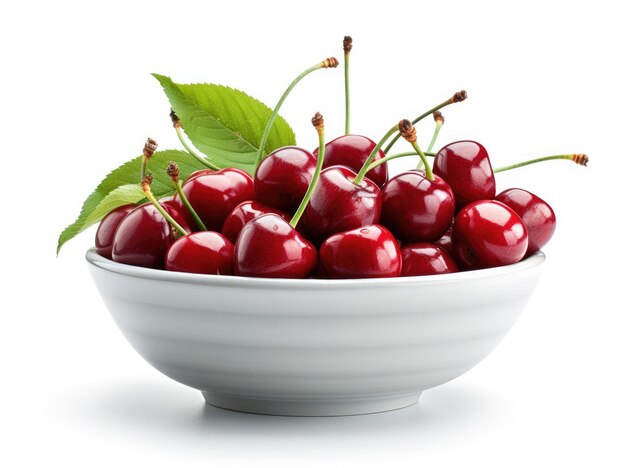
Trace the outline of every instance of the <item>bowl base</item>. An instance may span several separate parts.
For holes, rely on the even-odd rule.
[[[207,403],[219,408],[242,412],[269,415],[292,416],[344,416],[376,413],[400,409],[413,405],[419,400],[421,392],[417,393],[375,398],[328,400],[285,400],[257,399],[204,391],[202,393]]]

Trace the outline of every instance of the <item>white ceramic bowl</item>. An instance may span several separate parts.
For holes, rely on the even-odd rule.
[[[134,267],[109,261],[90,250],[86,255],[90,270],[102,297],[119,328],[138,353],[159,371],[177,381],[201,391],[209,404],[229,409],[258,413],[288,415],[345,415],[377,412],[405,407],[417,401],[422,391],[456,378],[477,364],[492,351],[516,321],[537,283],[545,256],[540,252],[521,262],[510,266],[435,276],[357,280],[287,280],[189,274]]]

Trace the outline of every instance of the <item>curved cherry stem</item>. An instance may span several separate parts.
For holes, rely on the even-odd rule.
[[[182,226],[171,217],[154,196],[151,190],[152,176],[149,174],[142,179],[141,187],[144,193],[148,199],[173,228],[177,230],[182,236],[186,236],[188,233]]]
[[[297,210],[289,223],[291,227],[296,228],[296,227],[308,204],[314,189],[317,184],[322,168],[324,159],[325,149],[324,122],[323,117],[318,111],[312,119],[312,123],[316,128],[318,135],[318,153],[316,167],[311,181]]]
[[[386,156],[382,158],[371,163],[368,167],[367,172],[368,172],[377,167],[389,161],[399,158],[410,156],[415,156],[419,154],[415,151],[411,151],[409,152],[404,152]],[[426,151],[424,154],[429,157],[433,157],[436,156],[436,153]],[[420,161],[421,163],[421,158]]]
[[[463,101],[467,98],[467,94],[465,90],[462,90],[455,93],[452,97],[420,115],[410,122],[414,125],[429,115],[443,108],[450,104]],[[400,134],[397,134],[391,141],[384,150],[384,153],[387,154],[400,137]]]
[[[219,170],[220,168],[209,161],[207,158],[200,154],[187,143],[182,126],[179,119],[172,109],[170,113],[170,117],[172,120],[174,128],[177,134],[179,140],[188,153],[201,163],[211,169],[215,170]]]
[[[556,155],[541,157],[517,163],[510,165],[500,167],[493,170],[494,173],[498,173],[541,162],[551,160],[563,159],[572,161],[579,165],[586,166],[589,160],[588,156],[584,154],[559,154],[561,155]]]
[[[434,146],[438,137],[440,130],[443,125],[444,121],[443,115],[438,110],[432,114],[436,123],[436,126],[432,137],[426,152],[423,152],[427,155],[432,152]],[[417,165],[417,169],[422,169],[423,165],[421,158]]]
[[[331,57],[313,66],[308,68],[295,78],[282,95],[273,110],[268,120],[256,155],[255,168],[258,168],[259,165],[264,156],[265,147],[275,119],[282,105],[287,97],[296,85],[306,76],[314,71],[324,68],[336,68],[338,65],[338,59]]]
[[[181,143],[190,155],[203,164],[209,168],[215,170],[219,170],[220,168],[209,161],[204,157],[199,154],[189,145],[186,142],[183,134],[182,127],[175,127],[178,137]]]
[[[360,185],[369,169],[368,169],[377,153],[378,153],[382,146],[392,135],[398,131],[398,124],[396,124],[388,131],[373,149],[361,168],[357,175],[353,181],[354,185]]]
[[[403,119],[398,125],[399,130],[402,137],[413,146],[414,150],[416,151],[425,167],[425,176],[427,180],[432,181],[434,180],[434,176],[430,165],[427,160],[426,156],[423,152],[419,146],[417,142],[416,130],[413,124],[408,119]]]
[[[412,141],[411,144],[417,153],[420,157],[421,161],[424,166],[426,179],[430,181],[434,181],[434,176],[432,170],[432,169],[426,158],[425,154],[420,148],[416,141]]]
[[[182,185],[179,178],[179,169],[178,165],[174,162],[170,162],[167,167],[166,171],[172,180],[175,186],[177,192],[183,204],[189,212],[199,228],[204,231],[208,230],[206,226],[198,215],[194,208],[192,206],[182,189]]]

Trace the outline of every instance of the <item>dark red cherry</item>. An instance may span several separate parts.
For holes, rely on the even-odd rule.
[[[241,231],[235,245],[234,258],[234,271],[236,275],[273,278],[307,278],[316,266],[317,260],[317,252],[314,246],[286,221],[278,215],[272,214],[267,214],[258,217],[247,223]]]
[[[189,202],[205,225],[207,230],[220,232],[227,215],[241,202],[254,199],[254,182],[250,175],[242,170],[235,168],[226,168],[218,171],[208,172],[189,178],[183,185],[183,191]],[[186,210],[177,194],[174,198],[178,211],[182,212]]]
[[[500,266],[516,263],[524,257],[528,246],[528,232],[521,218],[510,208],[499,201],[487,200],[481,200],[471,203],[460,210],[455,219],[452,235],[453,250],[458,266],[463,269],[474,269]]]
[[[124,217],[139,205],[133,204],[127,204],[119,207],[111,211],[103,218],[98,227],[95,238],[95,247],[98,254],[106,258],[111,259],[115,231]]]
[[[528,231],[528,249],[525,255],[530,255],[543,248],[551,238],[555,231],[556,227],[556,216],[550,205],[542,199],[528,191],[517,188],[513,188],[504,191],[497,195],[495,199],[507,205],[520,216]]]
[[[291,146],[277,149],[262,160],[257,169],[254,180],[254,184],[257,200],[268,206],[278,209],[291,214],[295,212],[303,198],[312,179],[316,164],[316,158],[309,152],[302,148]]]
[[[332,235],[321,245],[319,254],[321,266],[328,278],[337,279],[360,278],[373,278],[396,277],[400,275],[402,267],[401,255],[399,245],[389,230],[379,225],[369,225]]]
[[[445,180],[450,186],[454,194],[457,211],[467,204],[477,200],[493,199],[495,195],[495,179],[487,151],[481,144],[474,141],[458,141],[449,144],[440,149],[434,160],[433,172]]]
[[[219,233],[211,231],[202,231],[189,234],[178,239],[170,246],[166,254],[165,263],[165,269],[171,271],[220,275],[232,275],[232,270],[234,245],[225,237]]]
[[[367,225],[378,223],[380,216],[382,204],[382,199],[380,190],[376,184],[365,177],[359,186],[352,183],[357,174],[349,168],[344,166],[332,166],[322,171],[319,180],[301,220],[304,229],[316,243],[320,243],[333,234]]]
[[[442,248],[434,244],[428,243],[414,243],[403,246],[401,250],[402,262],[402,272],[401,276],[419,276],[458,272],[458,268],[451,254]]]
[[[162,269],[165,263],[165,254],[174,241],[174,230],[158,211],[151,203],[146,203],[129,212],[120,223],[114,235],[112,254],[112,261],[143,267]],[[190,230],[186,224],[182,215],[170,206],[163,207],[185,230]]]
[[[349,134],[343,135],[325,144],[324,168],[339,165],[347,166],[358,173],[369,156],[377,144],[366,136]],[[387,163],[384,163],[366,173],[366,177],[379,186],[381,189],[388,179],[388,172]],[[372,162],[382,159],[385,156],[383,151],[379,150]],[[318,151],[317,148],[314,152],[315,157],[317,157]]]
[[[418,170],[412,170],[400,174],[390,179],[383,189],[382,196],[383,201],[381,219],[381,223],[390,229],[397,238],[404,242],[432,242],[440,238],[450,226],[455,212],[454,196],[450,187],[441,177],[435,175],[432,181],[426,178],[424,171]]]
[[[239,234],[242,229],[249,221],[262,215],[271,213],[276,214],[289,222],[292,216],[277,209],[266,206],[259,202],[253,201],[246,201],[236,206],[226,219],[222,228],[222,234],[233,243],[235,243]]]

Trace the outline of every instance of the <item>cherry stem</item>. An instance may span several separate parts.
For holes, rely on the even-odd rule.
[[[177,230],[182,236],[188,235],[187,231],[169,215],[166,211],[160,204],[154,196],[151,190],[151,185],[153,178],[149,173],[142,179],[141,187],[144,193],[148,199],[155,207],[159,212],[173,228]]]
[[[398,124],[396,124],[388,131],[373,149],[361,168],[357,175],[353,181],[354,185],[360,185],[365,177],[374,158],[380,150],[382,146],[392,135],[398,131]]]
[[[404,152],[386,156],[382,158],[371,163],[368,167],[367,172],[368,172],[382,164],[394,159],[410,156],[415,156],[419,154],[413,150],[409,152]],[[430,152],[423,152],[427,156],[432,157],[436,156],[436,153]]]
[[[297,76],[284,92],[283,94],[274,108],[267,123],[256,155],[255,168],[257,168],[264,156],[264,152],[267,141],[275,119],[283,103],[292,90],[298,83],[301,80],[306,76],[316,70],[324,68],[336,68],[339,62],[336,58],[331,57],[307,69]]]
[[[177,134],[179,140],[188,153],[201,163],[207,167],[214,170],[219,170],[220,168],[216,166],[212,163],[205,157],[201,155],[187,143],[185,137],[183,129],[179,119],[172,109],[170,113],[174,128]]]
[[[434,132],[428,147],[427,152],[432,152],[434,146],[438,137],[441,128],[445,122],[445,119],[440,111],[433,112],[433,117],[435,121],[436,125]]]
[[[432,169],[426,158],[426,156],[422,151],[416,141],[412,141],[411,144],[420,157],[422,164],[424,165],[426,178],[430,181],[434,181],[434,176],[432,170]]]
[[[146,174],[147,164],[150,158],[152,157],[158,146],[157,142],[149,137],[144,145],[142,161],[140,171],[140,179],[142,182]]]
[[[314,189],[319,179],[323,164],[325,149],[324,124],[323,116],[318,111],[312,119],[312,123],[316,129],[318,134],[318,152],[316,166],[312,179],[302,200],[296,212],[293,216],[289,224],[295,229],[308,204]]]
[[[451,104],[464,101],[467,97],[467,94],[465,90],[462,90],[455,93],[452,97],[420,115],[410,122],[414,125],[429,115]],[[398,133],[387,146],[384,150],[384,153],[387,154],[400,137]]]
[[[444,123],[444,118],[440,111],[437,111],[432,114],[436,123],[436,126],[432,137],[426,152],[425,154],[432,152],[434,146],[438,137],[440,130]],[[421,169],[423,165],[421,158],[418,164],[417,169]]]
[[[579,165],[586,166],[589,160],[588,156],[584,154],[562,154],[556,155],[542,157],[528,160],[510,165],[500,167],[493,170],[494,173],[498,173],[532,164],[550,160],[563,159],[572,161]]]
[[[352,47],[352,38],[349,36],[345,36],[343,41],[344,59],[344,77],[345,99],[345,133],[347,136],[350,132],[350,101],[349,78],[349,60],[350,54]]]
[[[175,186],[177,192],[183,204],[189,212],[193,218],[199,228],[204,231],[208,230],[206,226],[190,203],[183,191],[181,182],[179,178],[179,169],[178,165],[174,162],[170,162],[167,167],[167,173],[170,177]]]
[[[409,120],[405,119],[398,124],[399,131],[402,137],[412,145],[414,149],[420,157],[423,164],[425,168],[425,176],[427,180],[432,181],[434,180],[434,175],[425,155],[419,146],[417,142],[416,131],[414,125]]]

